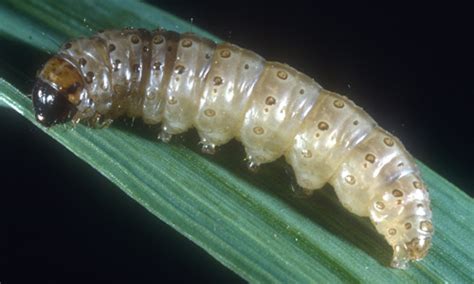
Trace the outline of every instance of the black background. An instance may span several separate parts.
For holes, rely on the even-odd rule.
[[[326,88],[347,95],[371,114],[379,124],[399,137],[413,155],[472,196],[472,182],[467,178],[472,172],[470,164],[473,159],[471,101],[472,95],[472,24],[467,7],[436,4],[375,4],[320,3],[292,1],[259,5],[255,2],[149,1],[176,15],[194,22],[198,26],[226,40],[255,51],[268,59],[285,62],[313,77]],[[15,113],[1,110],[0,115],[2,160],[0,200],[1,212],[0,234],[0,282],[13,283],[33,278],[37,282],[95,282],[107,280],[116,282],[173,281],[237,282],[242,280],[203,251],[150,214],[88,166]],[[34,77],[34,68],[29,72]]]

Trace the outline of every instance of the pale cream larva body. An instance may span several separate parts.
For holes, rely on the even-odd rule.
[[[84,120],[94,123],[108,123],[120,116],[142,117],[146,124],[162,124],[161,140],[168,141],[171,136],[195,127],[200,135],[204,153],[213,153],[215,147],[226,143],[235,137],[245,147],[250,168],[273,161],[283,156],[292,167],[298,184],[308,194],[329,183],[333,186],[343,206],[356,215],[369,217],[378,231],[394,249],[393,267],[404,268],[409,260],[423,259],[430,246],[433,229],[431,222],[430,198],[414,161],[398,139],[379,127],[369,115],[347,98],[325,90],[311,78],[284,64],[266,61],[253,52],[228,43],[218,44],[192,34],[182,34],[161,30],[152,31],[127,29],[101,32],[93,37],[71,41],[60,50],[57,56],[77,68],[82,76],[84,87],[76,104],[75,121]],[[39,76],[41,80],[49,80],[47,64]]]

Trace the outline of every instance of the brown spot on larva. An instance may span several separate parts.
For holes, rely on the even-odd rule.
[[[116,48],[117,47],[113,44],[109,44],[108,49],[109,52],[113,52]]]
[[[258,126],[253,128],[253,132],[257,135],[262,135],[264,133],[264,129],[262,127]]]
[[[311,158],[312,156],[312,152],[310,150],[304,149],[301,153],[304,158]]]
[[[223,58],[229,58],[231,55],[231,51],[227,49],[225,49],[220,52],[220,56]]]
[[[85,66],[87,64],[87,60],[85,58],[81,58],[79,59],[79,63],[81,66]]]
[[[247,64],[245,64],[244,67],[244,69],[247,69],[245,70],[249,69],[249,65]]]
[[[204,114],[208,117],[213,117],[217,114],[216,113],[213,109],[206,109],[204,112]]]
[[[168,104],[173,105],[177,103],[177,99],[173,96],[169,96],[168,99]]]
[[[72,46],[73,45],[69,42],[65,44],[64,47],[66,49],[70,49]]]
[[[215,86],[218,86],[222,84],[223,83],[223,79],[221,77],[217,76],[216,75],[213,79],[213,82]]]
[[[94,74],[94,73],[90,71],[86,73],[85,79],[86,83],[90,83],[88,84],[92,83],[93,80],[95,75]]]
[[[217,89],[215,87],[213,90],[214,93],[217,93]]]
[[[376,202],[375,203],[375,207],[380,210],[383,210],[385,208],[385,204],[383,202],[379,201],[378,201]]]
[[[389,137],[385,137],[383,140],[385,144],[386,145],[390,147],[394,145],[394,143],[393,139]]]
[[[147,53],[148,51],[149,53],[150,49],[149,47],[145,45],[144,47],[143,45],[143,52]]]
[[[403,192],[402,191],[398,189],[394,189],[392,192],[392,195],[395,197],[401,197],[403,196]]]
[[[424,205],[422,203],[418,203],[417,206],[417,208],[424,208]]]
[[[431,222],[429,221],[424,221],[420,222],[420,229],[425,232],[429,232],[429,233],[433,232],[433,227]]]
[[[162,36],[160,35],[156,35],[153,39],[153,43],[157,45],[158,45],[164,42],[164,40]]]
[[[305,93],[304,89],[300,89],[299,92],[299,94],[303,95]]]
[[[178,74],[183,74],[185,70],[185,67],[182,65],[177,65],[175,68],[175,73]]]
[[[265,101],[266,106],[267,105],[271,105],[270,106],[275,104],[276,103],[276,99],[272,96],[268,96]]]
[[[388,231],[389,235],[393,236],[394,235],[398,232],[397,231],[395,228],[390,228]]]
[[[423,188],[422,187],[421,182],[417,181],[414,181],[413,184],[414,188],[419,189]]]
[[[132,67],[133,72],[137,73],[140,72],[141,68],[140,64],[134,64]]]
[[[345,178],[345,180],[347,183],[352,185],[355,184],[355,177],[351,175],[347,175]]]
[[[181,46],[182,44],[182,48],[183,47],[187,48],[192,46],[192,41],[188,39],[184,39],[182,42]]]
[[[114,62],[114,66],[113,67],[114,71],[118,71],[121,67],[121,61],[118,59],[117,58]]]
[[[354,120],[353,122],[353,126],[354,124],[355,126],[359,124],[358,120]]]
[[[397,200],[396,203],[398,205],[400,205],[404,202],[401,200]]]
[[[211,55],[210,57],[210,54],[206,53],[205,57],[206,59],[210,59]]]
[[[133,35],[130,40],[132,40],[130,41],[134,44],[138,44],[140,41],[139,37],[137,35]]]
[[[161,68],[162,63],[160,62],[155,62],[152,67],[154,71],[155,70],[156,72],[156,70],[160,70]]]
[[[365,156],[365,160],[371,163],[374,163],[376,159],[376,157],[374,155],[369,153],[370,154],[368,154]]]
[[[328,123],[327,123],[323,121],[322,121],[318,123],[318,129],[319,129],[323,131],[327,130],[328,128],[329,130],[329,126]]]
[[[337,108],[343,108],[345,105],[343,101],[341,100],[336,99],[335,101],[334,99],[333,105]]]
[[[264,109],[264,112],[268,112],[269,110],[266,106]]]
[[[401,161],[400,163],[396,165],[399,167],[403,167],[404,165],[403,161],[402,163]]]
[[[281,70],[277,72],[277,77],[283,80],[286,80],[288,78],[288,74],[284,71]]]
[[[412,228],[412,224],[408,222],[404,224],[405,229],[408,230]]]

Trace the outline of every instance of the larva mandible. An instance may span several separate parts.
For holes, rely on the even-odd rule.
[[[81,38],[68,42],[47,62],[39,73],[33,91],[33,101],[37,120],[46,127],[71,120],[75,122],[86,121],[93,127],[104,127],[120,116],[140,117],[148,124],[161,124],[160,140],[167,141],[173,136],[195,127],[200,135],[203,152],[213,154],[216,147],[234,138],[242,142],[246,150],[249,168],[273,161],[283,155],[294,170],[298,184],[309,194],[329,183],[333,186],[343,206],[354,214],[370,217],[378,232],[384,236],[394,251],[391,265],[396,268],[406,268],[409,261],[422,259],[430,248],[433,231],[429,196],[414,160],[398,139],[378,126],[369,115],[347,98],[324,89],[311,78],[282,63],[267,61],[255,53],[229,43],[217,43],[190,33],[181,34],[160,29],[151,32],[143,29],[106,30],[88,38]]]

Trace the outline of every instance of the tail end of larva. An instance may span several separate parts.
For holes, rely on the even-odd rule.
[[[400,269],[404,269],[408,268],[409,261],[418,261],[424,258],[427,254],[431,246],[431,238],[416,238],[402,245],[398,245],[394,246],[394,252],[392,260],[390,265],[394,268]]]

